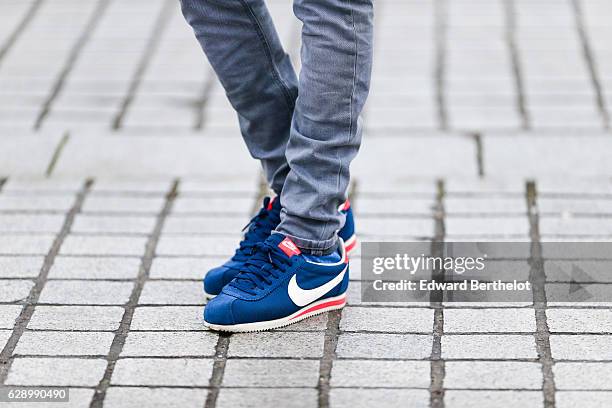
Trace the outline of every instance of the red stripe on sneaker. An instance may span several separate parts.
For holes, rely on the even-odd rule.
[[[291,318],[290,320],[292,320],[305,314],[313,312],[324,308],[338,305],[343,304],[346,302],[346,298],[342,298],[344,299],[339,299],[332,301],[331,301],[314,306],[306,310]]]
[[[357,240],[355,239],[354,241],[347,246],[345,247],[345,251],[348,252],[352,251],[356,245],[357,244]]]
[[[274,196],[269,202],[267,207],[266,210],[268,211],[272,210],[274,201],[276,200],[277,196]]]
[[[350,207],[350,201],[347,199],[344,203],[341,208],[341,211],[347,211]]]

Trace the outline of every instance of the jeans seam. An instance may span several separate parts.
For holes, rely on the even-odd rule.
[[[261,25],[250,5],[243,0],[239,0],[240,3],[247,12],[250,19],[255,27],[255,31],[260,40],[262,47],[270,65],[271,66],[272,76],[284,95],[286,104],[291,113],[294,109],[295,105],[294,100],[291,96],[289,88],[286,83],[282,80],[277,67],[274,61],[269,44],[262,29]]]
[[[349,123],[348,136],[346,142],[348,142],[352,136],[354,119],[353,116],[353,101],[355,96],[358,59],[358,47],[357,34],[353,9],[352,4],[352,0],[347,0],[350,12],[354,43],[354,54],[353,73],[351,94],[349,98]],[[342,162],[340,158],[338,161],[337,184],[337,190],[340,188],[340,174],[342,170]],[[323,231],[320,237],[324,236],[327,230],[329,223],[327,220],[323,227]]]

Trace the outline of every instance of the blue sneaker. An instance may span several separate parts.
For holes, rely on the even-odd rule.
[[[338,236],[343,240],[347,254],[349,254],[355,249],[357,242],[355,231],[355,225],[354,218],[351,206],[348,199],[344,204],[340,206],[339,211],[345,215],[345,223],[342,229],[338,232]]]
[[[204,292],[206,297],[210,299],[220,293],[223,287],[233,279],[251,255],[256,244],[265,241],[280,222],[280,215],[281,207],[279,199],[273,199],[266,197],[263,201],[263,205],[259,212],[252,218],[245,228],[246,231],[233,256],[224,264],[208,271],[204,279]]]
[[[341,239],[338,253],[333,255],[333,262],[317,262],[301,253],[295,244],[287,237],[275,232],[264,242],[255,245],[254,253],[234,279],[223,288],[222,292],[206,305],[204,311],[204,324],[213,330],[235,332],[247,332],[273,329],[295,323],[312,316],[332,310],[341,309],[346,303],[346,292],[349,284],[348,261],[344,244]]]
[[[220,293],[223,287],[238,275],[241,268],[253,252],[253,249],[256,244],[265,241],[280,222],[280,212],[282,208],[280,201],[277,197],[273,199],[266,197],[263,202],[263,206],[255,217],[253,217],[245,229],[247,230],[234,255],[224,264],[208,271],[204,279],[204,293],[207,298],[211,299]],[[344,242],[346,246],[346,251],[348,255],[355,247],[357,242],[355,232],[355,225],[352,210],[348,199],[338,210],[346,215],[346,221],[344,227],[339,231],[338,235]]]

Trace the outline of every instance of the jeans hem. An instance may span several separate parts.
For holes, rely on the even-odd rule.
[[[313,240],[302,238],[280,230],[275,230],[271,233],[280,233],[290,238],[296,245],[301,251],[311,255],[320,256],[326,255],[330,253],[338,244],[339,239],[337,235],[335,235],[331,238],[323,241]]]

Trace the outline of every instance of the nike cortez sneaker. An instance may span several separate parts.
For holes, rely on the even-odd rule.
[[[211,269],[206,275],[204,279],[204,292],[206,297],[210,299],[219,294],[224,286],[228,284],[233,278],[237,276],[240,269],[251,255],[256,244],[265,241],[280,222],[280,212],[282,208],[280,201],[277,197],[273,199],[266,197],[263,201],[263,205],[258,214],[254,216],[245,228],[246,231],[243,238],[231,259],[221,266]],[[355,247],[357,242],[355,232],[355,227],[352,209],[348,200],[338,210],[345,215],[345,224],[338,234],[345,244],[347,253],[350,253]]]
[[[255,245],[253,255],[245,263],[239,274],[227,285],[223,288],[220,294],[208,302],[204,310],[204,324],[213,330],[233,332],[246,332],[268,330],[289,325],[318,314],[344,307],[346,300],[346,293],[349,283],[348,262],[344,242],[340,239],[338,252],[328,256],[318,257],[302,254],[298,247],[287,237],[279,233],[274,233],[264,242]]]
[[[251,255],[256,244],[265,241],[280,222],[280,215],[281,207],[279,199],[272,199],[268,197],[264,198],[262,207],[256,215],[252,218],[244,229],[244,236],[234,254],[227,262],[220,266],[209,270],[205,276],[204,281],[204,292],[206,297],[210,299],[220,293],[222,288],[234,278],[238,274],[240,269]]]

